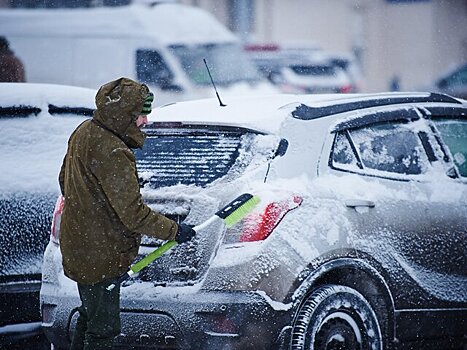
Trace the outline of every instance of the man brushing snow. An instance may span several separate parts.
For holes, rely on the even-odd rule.
[[[71,348],[88,350],[111,349],[114,337],[120,333],[120,286],[109,292],[106,287],[127,271],[137,254],[142,234],[165,240],[176,240],[179,244],[188,241],[195,235],[195,231],[185,224],[179,224],[154,211],[144,204],[140,193],[135,158],[131,148],[141,148],[146,137],[140,128],[147,124],[147,116],[150,112],[153,97],[147,86],[126,78],[121,78],[101,86],[96,95],[96,110],[92,119],[84,122],[74,131],[69,140],[67,152],[59,176],[60,187],[65,200],[61,224],[60,246],[63,258],[63,266],[66,276],[77,282],[81,301],[78,320]]]

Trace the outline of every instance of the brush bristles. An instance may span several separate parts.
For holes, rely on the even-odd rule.
[[[225,224],[228,228],[233,226],[247,216],[254,208],[260,201],[260,197],[254,196],[251,198],[234,211],[228,216],[224,219]]]

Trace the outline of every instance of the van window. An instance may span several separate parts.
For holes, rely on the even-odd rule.
[[[144,83],[162,87],[167,86],[171,84],[174,76],[162,57],[157,51],[151,50],[137,50],[136,55],[136,65],[137,77],[139,81]]]
[[[216,84],[221,85],[229,85],[234,83],[247,81],[251,82],[260,80],[258,72],[239,45],[233,44],[205,44],[192,46],[180,45],[173,45],[169,47],[179,60],[183,68],[192,82],[198,85],[207,85],[211,84],[208,73],[202,59],[206,59],[208,65]]]

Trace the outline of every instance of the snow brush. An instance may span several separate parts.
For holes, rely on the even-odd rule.
[[[232,227],[250,213],[253,209],[260,201],[259,197],[252,195],[248,193],[244,193],[232,201],[208,219],[199,225],[192,228],[197,233],[204,229],[217,220],[222,220],[226,227]],[[129,271],[118,278],[118,280],[111,284],[106,289],[109,291],[113,290],[117,284],[120,284],[134,275],[150,264],[177,244],[176,240],[171,240],[166,242],[158,248],[130,267]]]

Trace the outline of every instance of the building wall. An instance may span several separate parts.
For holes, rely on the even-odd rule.
[[[467,0],[447,0],[405,1],[392,2],[385,0],[255,0],[253,29],[249,35],[250,41],[283,43],[318,44],[324,49],[333,51],[359,53],[365,81],[365,91],[384,91],[389,89],[389,84],[395,76],[399,77],[402,90],[419,90],[425,88],[437,77],[448,69],[467,61]],[[233,19],[229,17],[229,5],[232,0],[181,0],[181,2],[200,6],[211,12],[227,25],[231,25]]]
[[[432,71],[433,11],[433,5],[430,1],[412,4],[391,4],[381,1],[367,5],[365,14],[368,25],[367,34],[368,39],[365,69],[369,90],[388,90],[391,79],[397,76],[400,80],[401,89],[406,90],[420,89],[419,85],[423,85],[431,80],[427,72]]]

